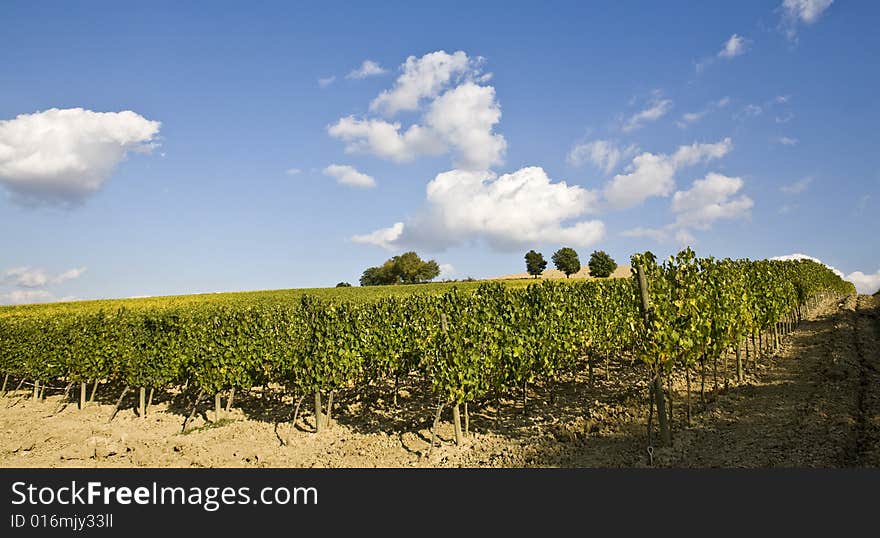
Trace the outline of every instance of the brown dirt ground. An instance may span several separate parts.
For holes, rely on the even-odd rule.
[[[757,376],[745,384],[724,391],[692,422],[692,427],[678,433],[672,447],[659,450],[659,464],[676,467],[830,467],[880,466],[880,320],[880,297],[860,296],[827,304],[814,316],[789,336],[773,357],[765,361]]]
[[[498,398],[471,405],[470,434],[463,447],[455,447],[448,408],[438,430],[441,445],[428,452],[433,411],[429,388],[415,382],[405,383],[396,406],[391,403],[389,386],[337,395],[333,426],[315,435],[308,400],[295,427],[288,423],[295,402],[273,390],[236,396],[236,404],[224,421],[215,425],[206,400],[186,434],[179,433],[192,399],[162,393],[143,420],[131,409],[132,397],[112,422],[107,423],[120,388],[103,386],[100,401],[80,411],[73,402],[53,416],[62,398],[59,389],[43,401],[18,398],[24,391],[0,400],[0,466],[7,467],[553,467],[647,467],[646,438],[647,398],[646,369],[627,360],[612,361],[609,373],[597,363],[593,388],[589,387],[586,371],[567,376],[551,386],[530,389],[527,415],[523,415],[521,402]],[[705,408],[699,401],[699,376],[695,376],[691,427],[685,427],[683,377],[674,378],[674,444],[655,450],[653,465],[683,467],[803,467],[880,466],[880,297],[861,296],[823,305],[786,338],[774,357],[762,359],[741,384],[719,382],[719,391],[710,391]],[[710,371],[706,390],[714,388]]]

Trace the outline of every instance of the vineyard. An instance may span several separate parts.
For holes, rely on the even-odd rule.
[[[592,384],[594,368],[612,361],[643,365],[651,401],[648,429],[649,445],[670,443],[672,376],[684,374],[687,381],[687,417],[690,421],[691,381],[705,387],[707,375],[738,380],[801,321],[806,312],[826,299],[853,295],[855,290],[826,267],[811,261],[758,261],[698,258],[689,248],[660,263],[649,252],[632,256],[633,278],[507,286],[496,281],[464,286],[408,287],[413,291],[346,300],[306,293],[287,301],[212,301],[158,300],[108,310],[103,302],[0,310],[0,373],[3,377],[3,394],[13,406],[23,399],[40,399],[48,388],[63,390],[62,409],[70,400],[85,408],[99,390],[118,390],[112,421],[130,394],[137,394],[137,416],[145,417],[156,392],[177,394],[187,402],[180,429],[184,432],[199,406],[211,401],[216,421],[234,405],[235,395],[271,386],[296,402],[289,420],[294,423],[307,405],[313,407],[315,431],[333,425],[334,399],[375,386],[387,387],[394,402],[403,379],[430,387],[432,405],[423,411],[435,430],[445,411],[450,410],[457,445],[469,435],[470,409],[503,395],[523,413],[528,413],[530,386],[552,387],[560,377],[584,370]],[[655,415],[659,436],[652,438]]]

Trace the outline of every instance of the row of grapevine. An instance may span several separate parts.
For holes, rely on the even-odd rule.
[[[778,323],[792,320],[802,306],[822,293],[852,293],[851,286],[820,264],[808,261],[768,262],[698,259],[689,249],[659,265],[650,253],[633,256],[633,264],[648,277],[651,297],[650,317],[640,311],[638,278],[575,282],[544,282],[519,289],[490,281],[467,293],[454,288],[432,295],[389,296],[365,303],[333,302],[306,295],[289,304],[253,305],[239,303],[186,306],[175,308],[103,311],[53,310],[51,315],[32,313],[0,315],[0,375],[30,381],[35,387],[61,379],[80,384],[83,402],[87,383],[114,382],[126,388],[141,388],[140,413],[144,414],[144,388],[194,387],[200,395],[218,395],[272,383],[282,387],[300,402],[307,394],[315,397],[316,426],[329,420],[334,396],[340,389],[361,387],[378,380],[395,381],[415,374],[430,384],[438,403],[436,414],[451,406],[459,434],[459,406],[494,393],[522,394],[524,402],[529,384],[552,382],[562,372],[590,365],[626,354],[640,358],[660,375],[717,357],[752,334],[765,334]]]
[[[751,354],[755,359],[765,347],[764,341],[775,347],[779,341],[780,331],[786,331],[802,318],[802,308],[822,298],[856,293],[854,287],[825,266],[808,260],[788,261],[758,261],[698,258],[689,247],[660,264],[651,253],[633,255],[632,260],[637,283],[641,272],[647,278],[643,291],[650,304],[648,313],[643,311],[643,321],[637,352],[642,361],[652,367],[652,398],[657,407],[662,440],[669,443],[669,434],[661,379],[670,377],[675,371],[684,371],[688,382],[688,405],[690,400],[690,371],[698,368],[703,380],[708,362],[717,368],[717,362],[727,350],[735,350],[737,358],[737,377],[742,380],[742,351],[749,352],[748,343],[752,343]]]

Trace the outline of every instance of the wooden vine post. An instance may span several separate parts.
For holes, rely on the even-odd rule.
[[[319,389],[316,389],[314,395],[315,421],[315,432],[318,433],[321,431],[322,421],[323,423],[322,416],[323,414],[322,409],[321,394]]]
[[[742,351],[741,338],[738,338],[736,345],[736,370],[737,382],[741,384],[743,380],[743,372],[742,355]]]
[[[99,379],[95,379],[92,390],[89,397],[88,402],[89,403],[95,402],[94,401],[99,383]]]
[[[460,447],[463,443],[463,434],[461,422],[460,404],[456,401],[452,409],[454,430],[455,434],[456,445]],[[448,327],[447,318],[445,313],[441,313],[441,328],[444,334],[448,331]]]
[[[87,385],[85,381],[81,381],[80,384],[79,407],[79,409],[83,409],[85,407],[86,403],[87,389]]]
[[[461,446],[463,442],[463,436],[462,432],[461,423],[460,408],[458,403],[453,406],[453,417],[455,436],[457,446]]]
[[[662,370],[662,366],[658,360],[654,365],[653,380],[653,394],[657,409],[658,420],[660,429],[660,435],[662,443],[666,445],[670,444],[671,440],[665,405],[661,374]],[[651,313],[650,298],[647,280],[643,266],[640,264],[636,267],[638,278],[638,283],[641,299],[642,311],[645,321],[646,329],[649,329],[651,322]]]
[[[225,409],[225,413],[229,413],[232,407],[235,394],[235,388],[234,386],[230,389]]]

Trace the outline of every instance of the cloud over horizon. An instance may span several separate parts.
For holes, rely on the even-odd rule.
[[[570,221],[598,210],[598,195],[581,187],[552,181],[541,167],[526,167],[514,172],[500,175],[486,171],[453,170],[438,174],[427,186],[426,204],[422,211],[407,223],[398,222],[392,227],[353,237],[354,242],[372,244],[386,248],[404,248],[415,245],[438,250],[473,240],[484,239],[494,249],[504,251],[535,243],[563,243],[578,246],[589,246],[601,239],[605,233],[604,223],[597,220]]]
[[[86,267],[73,268],[54,274],[42,268],[24,266],[11,268],[0,273],[0,304],[9,304],[16,305],[43,302],[65,301],[76,300],[71,296],[66,296],[59,298],[45,288],[49,286],[59,285],[78,278],[86,271]],[[3,290],[5,288],[14,288]]]

